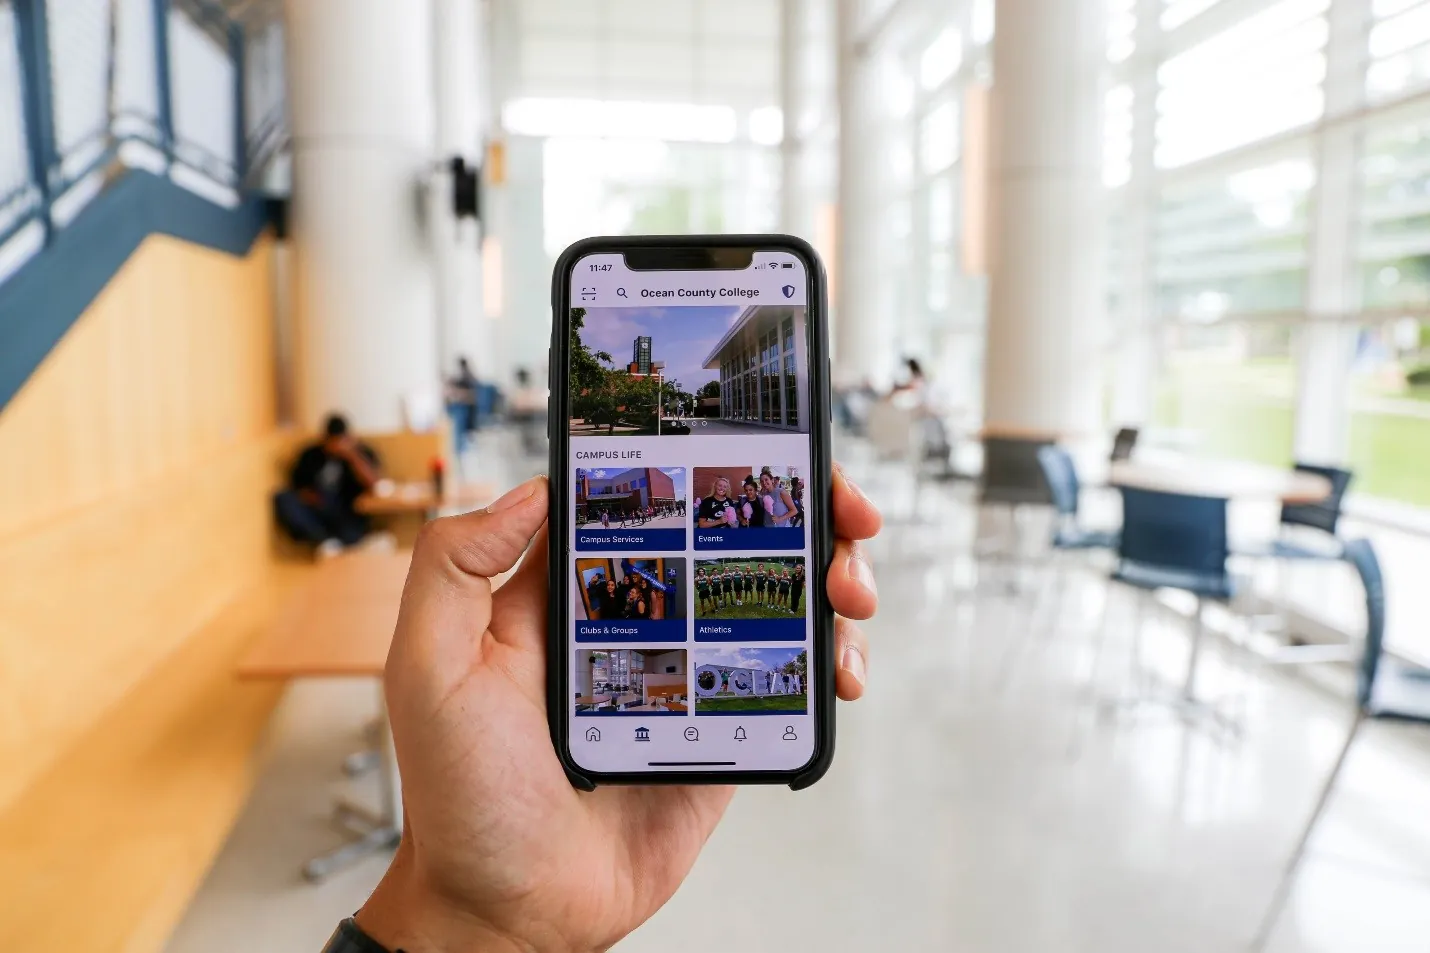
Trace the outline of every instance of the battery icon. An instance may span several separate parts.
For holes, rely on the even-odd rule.
[[[787,262],[781,264],[781,267],[787,269],[793,269],[793,263]]]

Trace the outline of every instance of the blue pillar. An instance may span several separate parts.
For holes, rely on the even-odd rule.
[[[243,27],[239,22],[229,25],[229,50],[234,70],[234,185],[237,189],[242,187],[247,171],[246,81],[245,40]]]
[[[160,148],[171,162],[174,156],[174,134],[172,114],[169,27],[170,0],[153,0],[153,10],[156,68],[157,100],[157,119],[160,137]]]
[[[41,205],[40,218],[45,229],[45,242],[49,242],[53,231],[50,215],[50,207],[53,196],[50,178],[51,171],[58,168],[59,159],[55,140],[47,20],[44,0],[16,0],[14,7],[17,22],[19,55],[21,61],[23,106],[32,180],[40,192]]]

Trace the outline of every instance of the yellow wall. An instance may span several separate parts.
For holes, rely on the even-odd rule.
[[[275,393],[270,242],[264,238],[244,260],[156,235],[145,242],[0,415],[0,811],[204,622],[256,580],[272,561],[267,491],[276,481]]]

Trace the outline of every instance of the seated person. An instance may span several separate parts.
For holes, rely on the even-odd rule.
[[[380,465],[376,453],[350,435],[346,419],[336,413],[327,419],[324,440],[304,448],[290,473],[288,488],[276,494],[274,500],[276,518],[287,533],[297,541],[318,544],[322,552],[329,553],[360,542],[368,532],[368,521],[355,511],[355,502],[362,493],[372,488],[380,478]]]

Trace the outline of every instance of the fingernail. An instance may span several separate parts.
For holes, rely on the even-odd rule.
[[[856,545],[852,550],[848,560],[848,571],[852,578],[872,594],[877,594],[877,588],[872,568],[864,556],[862,548]]]
[[[487,507],[488,513],[497,513],[511,508],[530,498],[533,494],[539,477],[528,480],[509,491]]]
[[[849,645],[845,649],[841,658],[840,667],[856,679],[862,686],[865,682],[866,676],[865,661],[861,651],[853,645]]]

